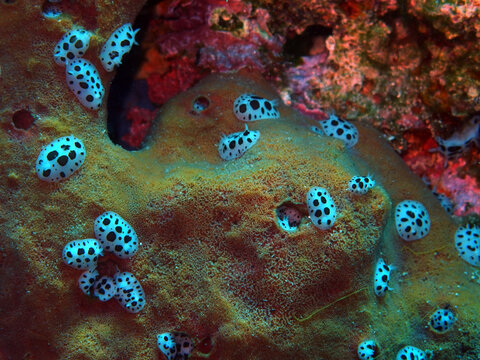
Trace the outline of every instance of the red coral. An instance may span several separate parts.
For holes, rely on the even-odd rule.
[[[148,90],[148,95],[151,102],[157,105],[161,105],[174,96],[186,90],[195,84],[202,76],[200,73],[198,68],[190,61],[184,58],[181,58],[174,63],[172,61],[170,70],[164,74],[154,73],[147,78]]]
[[[127,120],[130,121],[130,126],[129,133],[123,136],[121,140],[133,148],[139,148],[147,134],[153,120],[156,112],[146,109],[135,107],[130,108],[127,114]]]

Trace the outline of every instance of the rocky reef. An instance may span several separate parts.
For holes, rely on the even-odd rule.
[[[133,21],[143,4],[125,1],[66,3],[3,1],[0,8],[7,16],[1,16],[0,41],[5,51],[0,53],[0,76],[2,91],[0,146],[0,214],[1,234],[0,359],[139,359],[164,358],[156,346],[157,334],[175,331],[188,333],[195,345],[191,359],[354,359],[360,342],[374,338],[379,347],[379,358],[393,358],[406,344],[434,352],[435,359],[477,359],[479,338],[478,272],[457,255],[453,239],[459,222],[447,214],[427,186],[410,170],[383,135],[363,121],[352,121],[358,129],[359,143],[348,149],[342,141],[310,131],[318,121],[304,114],[319,115],[320,108],[278,105],[280,118],[248,123],[249,129],[261,132],[257,143],[238,159],[222,161],[217,147],[222,135],[242,131],[246,126],[234,116],[233,103],[240,94],[250,93],[270,99],[286,98],[272,75],[264,72],[276,66],[273,58],[258,67],[220,69],[223,73],[203,74],[195,86],[178,86],[176,96],[164,101],[140,150],[131,152],[112,142],[107,133],[107,111],[105,103],[97,112],[85,109],[65,85],[65,69],[53,63],[53,48],[64,33],[77,23],[94,33],[86,57],[96,65],[108,96],[113,75],[102,70],[97,56],[102,44],[119,25]],[[62,249],[71,240],[93,238],[95,218],[106,211],[115,211],[135,229],[140,245],[132,259],[120,259],[110,254],[100,258],[98,268],[111,277],[118,268],[135,274],[145,293],[145,309],[133,315],[112,301],[103,303],[82,293],[78,285],[79,272],[62,263]],[[72,134],[82,140],[86,151],[84,164],[65,181],[50,183],[39,180],[35,172],[35,161],[43,146],[60,137]],[[406,199],[420,201],[430,213],[431,231],[421,240],[406,242],[397,235],[394,218],[395,205]],[[306,201],[308,190],[315,186],[327,188],[336,206],[337,217],[332,228],[321,230],[310,222]],[[250,4],[229,3],[241,19],[247,11],[269,11],[274,20],[298,12],[296,1],[287,9],[283,2]],[[375,264],[380,257],[393,266],[389,291],[381,298],[373,292]],[[315,4],[319,18],[336,11],[358,20],[364,10],[360,4]],[[429,329],[429,317],[440,309],[451,309],[457,322],[443,334]],[[347,191],[351,177],[368,175],[377,183],[365,195]],[[279,224],[279,209],[291,209],[301,218],[297,231],[286,231]],[[223,30],[242,38],[237,21],[220,28],[206,26],[204,34]],[[282,37],[282,24],[271,20],[271,31]],[[58,6],[59,18],[44,17],[52,6]],[[340,114],[353,118],[347,108],[334,107]],[[340,102],[352,94],[352,88],[345,88]],[[373,87],[356,93],[374,96]],[[174,2],[161,2],[165,14]],[[256,39],[267,48],[277,43]],[[297,26],[307,26],[313,22],[307,18]],[[20,23],[26,26],[8,36]],[[388,4],[381,2],[382,11],[387,12]],[[188,9],[189,1],[176,6]],[[333,26],[333,19],[324,26]]]

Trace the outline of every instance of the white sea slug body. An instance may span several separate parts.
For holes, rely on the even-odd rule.
[[[386,291],[392,289],[388,285],[390,278],[390,274],[392,269],[392,265],[388,266],[381,257],[377,262],[375,267],[374,282],[374,291],[377,296],[382,297],[385,295]]]
[[[279,112],[277,108],[277,100],[268,100],[264,98],[254,95],[250,94],[243,94],[234,101],[233,110],[235,115],[239,120],[244,121],[253,121],[267,119],[274,119],[279,118]]]
[[[460,225],[455,234],[455,245],[460,257],[464,260],[470,264],[474,266],[480,266],[480,229],[476,226],[468,225],[464,227]]]
[[[177,349],[175,341],[175,338],[173,334],[173,333],[168,332],[170,333],[164,333],[157,335],[157,345],[160,350],[165,356],[168,360],[174,360],[177,354]]]
[[[480,115],[476,115],[469,120],[464,127],[455,133],[447,139],[443,139],[437,136],[435,139],[439,145],[439,149],[435,149],[432,151],[440,151],[445,157],[444,167],[448,166],[448,160],[455,158],[467,149],[474,142],[478,144],[480,140]]]
[[[102,248],[99,242],[95,239],[85,239],[81,240],[76,240],[72,241],[65,245],[62,254],[62,258],[65,264],[77,269],[89,270],[93,271],[97,265],[98,257],[102,255]]]
[[[120,258],[125,259],[129,259],[137,252],[139,244],[137,235],[132,227],[122,218],[116,213],[111,211],[107,211],[95,219],[94,224],[94,230],[95,236],[100,242],[105,251],[113,253]]]
[[[345,120],[340,119],[335,115],[332,114],[328,119],[319,122],[322,128],[325,135],[336,138],[343,141],[348,149],[352,147],[358,142],[358,131],[356,127],[351,123]],[[312,127],[311,129],[315,132],[319,133]]]
[[[117,292],[117,287],[113,278],[107,276],[103,276],[95,282],[93,286],[93,295],[101,301],[104,302],[109,300],[115,296]]]
[[[80,277],[78,281],[78,284],[80,288],[85,295],[91,295],[91,291],[94,284],[98,279],[99,277],[99,273],[97,269],[93,269],[95,270],[88,270],[83,273]]]
[[[455,316],[450,309],[438,309],[431,315],[429,323],[430,327],[434,332],[442,334],[446,332],[451,329],[456,320]]]
[[[358,345],[357,352],[358,356],[360,360],[372,360],[377,356],[378,352],[378,348],[374,340],[367,340],[362,342]]]
[[[190,337],[186,333],[178,332],[169,332],[157,335],[157,344],[159,348],[168,360],[182,360],[187,359],[193,350],[193,343]]]
[[[401,238],[407,241],[411,241],[420,239],[424,237],[429,233],[430,227],[430,220],[429,215],[424,205],[419,202],[412,200],[404,200],[397,205],[395,211],[395,219],[397,231]]]
[[[242,132],[238,132],[227,135],[223,135],[218,145],[218,149],[220,157],[224,160],[230,160],[235,159],[240,157],[257,142],[260,136],[260,131],[249,130],[247,125],[245,125],[245,130]]]
[[[100,53],[100,59],[105,70],[109,72],[113,70],[115,66],[117,66],[121,64],[123,56],[130,51],[133,45],[138,45],[135,39],[136,34],[141,29],[133,30],[131,23],[127,23],[115,30],[110,36],[103,47]]]
[[[69,88],[75,95],[82,105],[92,110],[98,110],[101,106],[105,90],[103,86],[97,70],[93,64],[87,60],[81,58],[67,61],[66,72],[66,80]]]
[[[375,186],[375,181],[370,177],[372,176],[353,176],[351,180],[349,181],[348,186],[348,190],[355,193],[362,194],[366,194],[371,187]]]
[[[36,163],[36,171],[37,175],[41,180],[49,182],[57,182],[65,179],[69,177],[80,168],[84,161],[86,153],[85,148],[81,140],[72,135],[56,139],[44,147],[39,154]]]
[[[174,337],[177,348],[177,356],[179,356],[181,360],[182,359],[187,359],[193,350],[194,345],[191,339],[186,333],[180,332],[173,332]]]
[[[307,195],[307,205],[310,219],[311,219],[314,226],[323,230],[326,230],[333,226],[336,218],[336,206],[327,190],[323,188],[319,187],[312,187],[309,191]]]
[[[406,346],[403,348],[397,353],[396,360],[426,360],[426,356],[425,352],[415,347],[411,346]]]
[[[128,272],[117,272],[114,276],[114,280],[117,286],[117,292],[115,297],[122,307],[124,307],[128,312],[132,313],[136,313],[142,310],[145,304],[145,297],[143,289],[139,282],[132,273]]]
[[[84,29],[73,29],[65,34],[62,38],[56,45],[54,51],[54,59],[57,64],[65,66],[67,61],[82,57],[85,53],[89,46],[90,38],[92,34]]]

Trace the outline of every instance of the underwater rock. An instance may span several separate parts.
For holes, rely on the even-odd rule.
[[[232,111],[233,101],[243,93],[261,94],[270,99],[279,97],[269,84],[252,71],[212,75],[165,104],[142,151],[129,152],[112,143],[105,132],[105,107],[94,113],[83,108],[64,85],[64,75],[51,58],[51,49],[66,28],[65,20],[48,22],[49,31],[37,20],[41,6],[25,10],[21,2],[11,5],[0,4],[8,16],[2,17],[2,44],[19,60],[14,64],[1,52],[2,84],[6,89],[1,114],[13,114],[19,103],[31,104],[32,109],[43,114],[28,131],[14,131],[6,115],[0,133],[0,190],[2,236],[0,281],[4,284],[0,295],[2,336],[0,342],[1,355],[7,358],[136,359],[154,358],[160,354],[152,341],[155,329],[181,329],[194,339],[212,338],[211,358],[230,359],[314,358],[347,359],[355,357],[359,331],[366,333],[374,323],[379,344],[415,343],[419,330],[404,323],[406,317],[418,323],[430,313],[427,303],[447,303],[472,308],[462,328],[470,334],[468,339],[454,338],[469,347],[479,339],[474,327],[480,312],[470,296],[479,287],[475,282],[462,281],[462,292],[457,287],[468,265],[452,254],[451,243],[456,226],[429,190],[411,172],[375,130],[358,125],[359,141],[353,149],[347,149],[340,140],[310,133],[311,120],[285,105],[279,105],[280,119],[251,123],[252,130],[262,132],[262,140],[240,158],[225,162],[218,155],[217,143],[220,135],[244,130]],[[142,250],[127,264],[140,281],[149,305],[133,316],[113,303],[94,301],[77,290],[78,271],[63,265],[59,257],[66,239],[92,237],[90,222],[106,209],[113,209],[127,218],[142,239]],[[63,182],[51,184],[40,181],[33,170],[33,160],[43,144],[66,133],[81,134],[90,155],[79,174]],[[322,231],[308,222],[293,233],[283,231],[276,222],[278,207],[289,201],[305,214],[307,190],[318,183],[327,188],[337,207],[337,218],[332,228]],[[425,240],[406,244],[390,240],[396,235],[391,206],[407,198],[422,202],[428,210],[433,225]],[[120,24],[131,21],[120,14],[137,14],[139,5],[118,1],[113,11],[109,4],[78,3],[82,14],[95,13],[85,21],[88,31],[99,24],[98,35],[101,39]],[[400,285],[401,295],[390,293],[380,302],[370,290],[373,266],[380,253],[408,273]],[[370,173],[378,184],[356,202],[344,187],[354,175]],[[437,343],[434,337],[424,338],[426,348],[442,346],[444,355],[453,357],[458,341]],[[20,31],[6,35],[21,22],[39,30],[33,39]],[[98,265],[99,273],[111,275],[99,268],[124,264],[124,260],[105,256]],[[192,114],[192,104],[202,95],[210,105],[200,113]],[[309,318],[309,314],[330,304],[335,304]],[[385,349],[385,357],[394,358],[393,350]],[[98,42],[92,42],[89,51],[98,50]],[[104,85],[112,79],[102,71]],[[17,77],[24,79],[20,88]]]

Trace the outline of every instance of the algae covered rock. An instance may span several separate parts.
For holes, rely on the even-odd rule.
[[[256,144],[240,158],[226,161],[219,156],[218,143],[223,135],[243,130],[244,126],[234,115],[231,105],[240,94],[251,93],[270,99],[277,97],[271,87],[258,75],[243,72],[236,74],[212,75],[165,105],[156,121],[155,127],[143,151],[129,152],[113,144],[95,125],[70,123],[69,132],[74,134],[82,129],[90,152],[81,171],[59,185],[40,182],[33,172],[35,155],[45,139],[31,138],[21,147],[18,141],[1,134],[0,149],[6,156],[1,167],[4,180],[13,169],[22,175],[23,183],[2,182],[2,220],[10,241],[5,243],[4,256],[18,260],[5,262],[4,273],[17,281],[7,281],[1,298],[3,305],[15,296],[19,297],[15,307],[2,306],[14,316],[2,318],[1,324],[9,330],[1,341],[6,345],[25,332],[35,339],[27,349],[9,349],[7,354],[44,353],[77,359],[109,356],[136,359],[156,356],[155,335],[165,329],[182,329],[199,345],[210,340],[210,347],[196,350],[223,359],[312,358],[346,359],[354,356],[359,339],[351,330],[353,322],[361,333],[375,324],[380,342],[400,343],[418,336],[414,330],[407,328],[400,335],[390,331],[392,322],[402,323],[396,309],[403,305],[405,314],[418,314],[417,304],[425,301],[418,289],[425,267],[420,272],[413,255],[410,259],[399,257],[402,248],[391,219],[391,206],[406,197],[418,199],[428,207],[432,220],[432,230],[420,243],[436,246],[444,242],[452,227],[443,209],[373,130],[359,126],[359,143],[349,150],[341,140],[312,133],[310,119],[283,105],[278,106],[280,118],[251,122],[251,129],[262,133]],[[128,215],[129,222],[142,241],[142,250],[127,264],[140,280],[147,301],[141,313],[130,315],[113,302],[99,303],[84,296],[74,280],[79,274],[60,263],[61,248],[71,239],[92,236],[91,222],[107,209]],[[379,306],[373,292],[373,267],[380,252],[387,256],[389,262],[400,263],[414,274],[402,286],[402,297],[390,291]],[[326,187],[336,207],[336,221],[330,229],[315,228],[308,217],[306,195],[311,187]],[[367,173],[376,179],[377,185],[361,197],[348,192],[348,182],[353,176]],[[296,230],[287,232],[279,225],[278,212],[285,207],[302,216]],[[48,118],[37,125],[41,129],[51,124],[44,137],[60,136],[63,128],[54,126]],[[107,344],[104,352],[91,356],[92,339],[89,332]],[[121,259],[107,257],[98,264],[105,270],[125,263]],[[441,268],[423,261],[432,276],[445,276]],[[202,112],[192,111],[199,97],[209,99]],[[41,330],[37,322],[19,323],[15,320],[33,316],[40,318]],[[28,283],[28,294],[18,288],[18,282]],[[331,354],[331,343],[338,344],[336,355]]]

